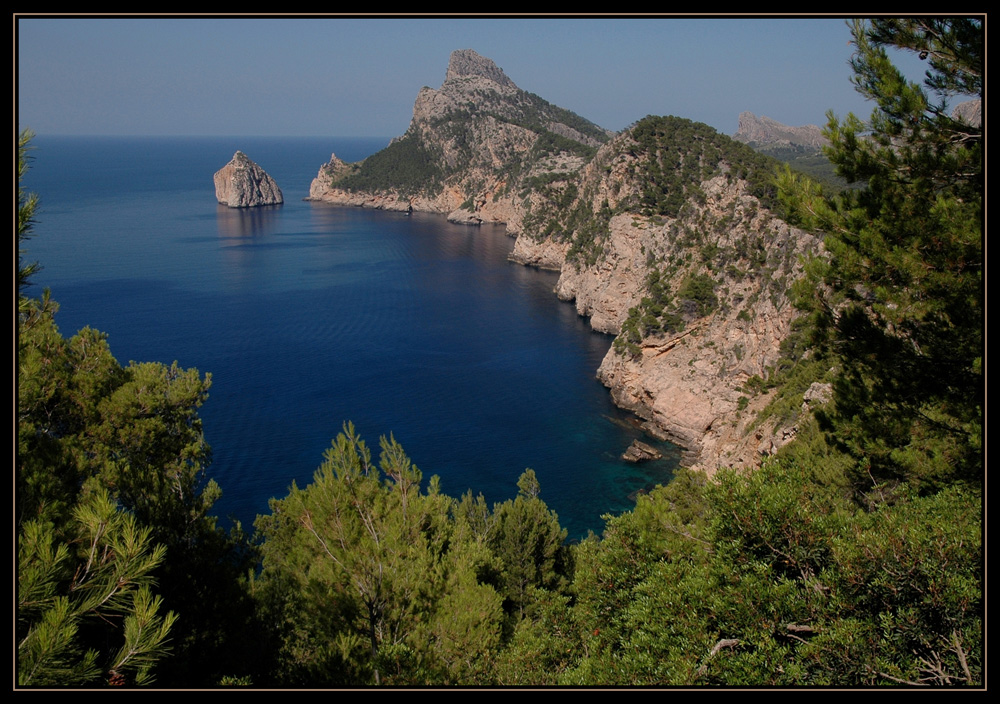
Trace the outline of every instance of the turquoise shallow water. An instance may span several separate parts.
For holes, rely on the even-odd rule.
[[[438,473],[444,492],[457,497],[469,489],[493,502],[515,496],[517,478],[526,466],[536,470],[544,498],[574,539],[602,528],[601,514],[629,509],[635,492],[669,480],[680,454],[665,444],[665,459],[633,467],[618,458],[637,433],[627,422],[629,416],[615,408],[594,373],[611,343],[551,292],[558,276],[507,262],[513,243],[500,226],[473,228],[448,224],[442,217],[349,209],[302,201],[312,177],[333,151],[348,161],[362,158],[388,141],[315,138],[76,138],[39,136],[26,186],[41,196],[41,211],[27,255],[44,266],[36,280],[62,305],[57,320],[64,335],[88,325],[106,332],[117,359],[172,361],[213,374],[210,397],[201,414],[214,459],[208,473],[224,488],[217,512],[249,524],[273,496],[284,496],[291,481],[306,484],[343,422],[351,419],[371,447],[377,449],[379,435],[393,433],[427,478]],[[286,197],[282,206],[240,211],[217,205],[211,177],[240,148],[274,177]]]

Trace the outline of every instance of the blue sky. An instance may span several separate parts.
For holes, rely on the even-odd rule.
[[[824,124],[828,108],[841,117],[851,110],[865,118],[871,110],[849,83],[850,34],[842,18],[770,18],[521,19],[189,18],[21,18],[17,20],[18,127],[44,134],[295,136],[394,136],[406,131],[417,92],[423,86],[440,87],[451,50],[469,48],[494,60],[518,86],[616,131],[649,114],[674,115],[704,122],[728,135],[736,130],[738,113],[747,110],[791,125]]]

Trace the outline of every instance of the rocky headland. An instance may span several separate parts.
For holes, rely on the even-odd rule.
[[[444,82],[439,89],[421,88],[415,101],[412,120],[405,134],[359,165],[346,169],[333,162],[323,165],[310,188],[310,199],[338,204],[401,211],[414,210],[439,213],[461,223],[503,222],[511,233],[517,233],[524,213],[526,189],[530,191],[533,180],[549,178],[553,173],[575,173],[613,133],[517,87],[494,62],[470,50],[458,50],[451,55]]]
[[[310,189],[310,199],[342,205],[439,213],[462,223],[500,222],[516,240],[511,259],[522,264],[560,271],[556,294],[574,305],[596,330],[617,336],[597,373],[617,404],[638,414],[650,436],[669,439],[686,448],[685,463],[711,471],[722,466],[754,466],[795,435],[797,412],[761,423],[760,415],[774,397],[765,382],[778,366],[796,361],[797,347],[788,343],[797,314],[789,296],[790,285],[802,275],[802,259],[820,252],[820,240],[780,219],[771,176],[777,163],[705,125],[673,117],[647,117],[616,135],[518,88],[494,63],[470,50],[453,52],[442,87],[420,89],[408,131],[384,150],[355,165],[335,159],[322,166]]]
[[[251,160],[241,151],[237,151],[231,161],[214,174],[214,182],[218,203],[234,208],[240,208],[283,204],[282,192],[273,179],[261,167]]]

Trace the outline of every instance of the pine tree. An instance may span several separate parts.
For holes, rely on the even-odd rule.
[[[83,684],[116,671],[115,682],[143,683],[164,672],[166,648],[141,646],[150,634],[150,614],[159,613],[159,600],[184,617],[172,630],[171,684],[214,684],[220,674],[232,674],[241,668],[243,639],[233,643],[252,610],[246,608],[239,575],[249,569],[252,558],[218,528],[209,511],[221,492],[214,482],[203,477],[210,456],[197,411],[206,398],[211,378],[173,364],[132,363],[123,368],[112,354],[104,334],[86,327],[67,340],[54,324],[58,307],[46,291],[38,300],[19,290],[36,267],[19,262],[17,429],[15,519],[23,552],[18,563],[22,587],[35,579],[42,544],[51,546],[53,561],[45,584],[52,602],[42,611],[23,605],[19,610],[19,679],[25,684]],[[114,614],[85,605],[76,569],[80,562],[70,548],[81,543],[80,512],[104,495],[114,507],[108,524],[121,534],[142,532],[145,552],[158,557],[137,573],[129,566],[120,588],[133,583],[135,574],[142,576],[142,585],[122,591],[133,602],[117,604]],[[19,179],[18,241],[30,234],[37,199],[24,195]],[[95,618],[125,634],[127,649],[120,664],[105,651],[119,636],[105,633],[93,641]],[[30,132],[22,132],[19,142],[19,177],[23,177]],[[117,565],[124,565],[113,542],[104,557]],[[58,660],[73,664],[56,677]],[[127,525],[114,516],[128,514]],[[95,572],[85,583],[95,585]]]
[[[843,178],[859,186],[830,199],[786,174],[782,185],[786,201],[803,224],[824,232],[829,259],[813,261],[810,297],[821,343],[839,354],[840,370],[834,410],[822,418],[833,439],[858,459],[858,483],[909,481],[930,492],[955,479],[977,482],[983,477],[982,440],[984,317],[983,202],[983,129],[979,121],[953,109],[957,100],[983,98],[984,34],[980,19],[916,18],[857,21],[851,26],[856,50],[851,62],[858,91],[877,104],[867,124],[852,114],[842,121],[831,116],[826,133],[832,144],[826,152]],[[907,81],[890,59],[888,48],[915,53],[929,65],[922,85]]]
[[[502,562],[502,587],[506,609],[512,617],[521,618],[535,594],[534,589],[564,591],[571,571],[569,549],[565,544],[568,532],[560,526],[558,517],[540,498],[540,485],[533,469],[526,469],[517,482],[519,492],[517,497],[494,506],[493,516],[494,524],[487,540],[492,551]]]
[[[368,447],[349,423],[325,453],[325,460],[306,489],[293,485],[286,499],[271,501],[272,515],[258,517],[256,525],[262,538],[263,570],[256,589],[280,639],[276,680],[286,684],[321,686],[360,684],[417,684],[471,682],[483,674],[489,652],[499,644],[500,598],[491,586],[479,583],[478,572],[491,559],[485,546],[455,531],[451,517],[453,501],[439,493],[434,477],[426,494],[420,490],[421,474],[393,439],[382,438],[379,462],[374,464]]]
[[[18,684],[24,686],[54,686],[112,684],[150,684],[153,665],[168,652],[168,636],[177,617],[173,612],[161,613],[162,598],[152,593],[153,572],[164,560],[165,548],[152,542],[149,528],[141,527],[133,516],[121,510],[103,490],[76,505],[71,523],[58,533],[52,525],[35,519],[24,524],[18,539],[18,590],[17,635]]]
[[[18,139],[18,206],[17,245],[19,250],[24,242],[30,239],[36,211],[38,204],[38,198],[36,194],[28,194],[23,190],[22,181],[28,170],[28,153],[34,134],[31,130],[25,129],[20,132]],[[18,287],[19,293],[30,282],[30,278],[39,268],[36,262],[28,263],[21,259],[19,251],[18,272]]]

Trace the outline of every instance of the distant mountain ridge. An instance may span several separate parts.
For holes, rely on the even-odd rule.
[[[817,150],[829,144],[828,140],[823,136],[821,128],[815,125],[808,125],[793,127],[785,125],[765,116],[757,116],[751,112],[741,112],[738,118],[738,128],[732,139],[737,141],[761,147],[776,146],[799,146],[812,148]]]
[[[772,157],[789,165],[795,170],[808,176],[833,192],[850,186],[837,175],[835,167],[826,156],[823,149],[830,144],[817,125],[790,127],[765,116],[759,117],[750,112],[742,112],[739,116],[737,132],[733,135],[733,139],[749,146],[759,153]]]
[[[686,447],[686,463],[706,468],[754,465],[794,436],[794,419],[749,432],[754,417],[768,404],[769,394],[744,392],[747,385],[783,363],[783,343],[797,314],[788,297],[789,285],[801,276],[801,259],[821,248],[818,239],[786,224],[771,210],[776,200],[771,175],[778,163],[705,125],[675,117],[646,117],[617,135],[519,88],[494,62],[469,50],[453,51],[442,87],[420,89],[408,130],[385,149],[358,164],[345,164],[333,156],[313,181],[309,197],[334,204],[446,214],[451,221],[472,224],[497,221],[516,239],[512,261],[559,271],[557,296],[574,304],[595,330],[618,336],[598,372],[616,403],[643,418],[648,434]]]
[[[836,169],[823,151],[829,144],[820,127],[813,125],[790,127],[765,116],[759,117],[750,112],[741,112],[738,119],[738,128],[732,139],[746,144],[761,153],[775,158],[788,164],[794,169],[809,176],[834,192],[853,185],[847,183],[836,173]],[[951,112],[951,118],[977,127],[982,123],[982,101],[977,99],[965,101],[954,106]]]

